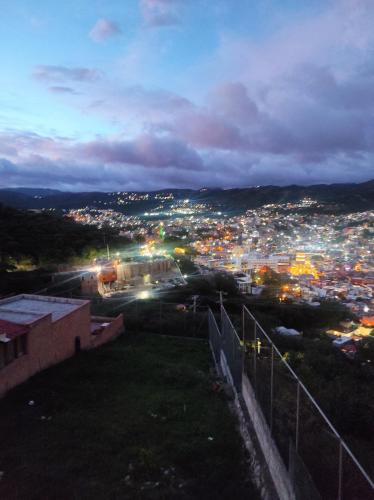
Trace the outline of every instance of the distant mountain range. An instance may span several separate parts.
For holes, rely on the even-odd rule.
[[[207,205],[207,213],[211,210],[220,210],[226,213],[241,213],[248,209],[256,208],[269,204],[278,204],[293,203],[307,197],[313,199],[323,206],[317,210],[342,212],[349,211],[360,211],[374,209],[374,180],[358,184],[342,184],[302,186],[292,185],[283,187],[275,186],[265,186],[242,188],[223,189],[219,188],[203,188],[198,190],[186,189],[168,189],[150,192],[136,192],[136,199],[131,199],[130,192],[123,191],[119,188],[118,192],[87,192],[73,193],[49,189],[27,188],[18,188],[0,189],[0,203],[18,208],[29,209],[55,209],[59,211],[66,209],[89,207],[94,208],[110,208],[130,215],[139,215],[145,212],[154,210],[162,204],[166,210],[177,202],[185,199]],[[173,199],[165,199],[169,193],[173,194]]]

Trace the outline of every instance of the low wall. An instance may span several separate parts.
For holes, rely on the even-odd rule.
[[[295,500],[296,498],[289,476],[288,472],[279,453],[276,445],[271,437],[270,430],[260,407],[256,399],[250,382],[247,376],[243,373],[242,386],[242,397],[247,409],[260,446],[268,466],[269,472],[273,481],[276,490],[281,500]]]
[[[0,397],[4,396],[6,392],[29,379],[33,375],[74,355],[75,351],[75,338],[80,337],[82,349],[89,349],[97,347],[115,338],[122,333],[124,326],[122,314],[114,318],[100,317],[90,317],[89,303],[53,323],[50,314],[43,316],[31,325],[27,340],[27,353],[11,362],[0,370]],[[99,333],[93,336],[90,331],[90,321],[109,324]]]
[[[92,316],[91,321],[104,324],[105,323],[109,324],[100,332],[96,334],[91,334],[91,344],[88,348],[94,348],[99,346],[109,341],[114,339],[122,333],[124,328],[123,314],[121,314],[116,317],[108,317]]]

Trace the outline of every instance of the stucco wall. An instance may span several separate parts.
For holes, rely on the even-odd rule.
[[[79,336],[82,349],[89,349],[103,344],[119,335],[123,330],[123,314],[113,318],[94,318],[92,320],[110,324],[98,335],[91,335],[91,328],[90,305],[88,301],[80,307],[53,323],[50,313],[28,325],[30,329],[27,335],[27,354],[18,358],[0,370],[0,397],[4,395],[8,390],[23,382],[36,373],[74,355],[75,351],[75,339]]]
[[[94,322],[105,323],[109,323],[99,334],[95,335],[91,335],[90,346],[92,348],[99,346],[117,337],[123,331],[124,327],[123,318],[123,313],[114,318],[100,317],[90,317]]]

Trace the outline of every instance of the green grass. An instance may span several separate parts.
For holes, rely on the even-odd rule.
[[[0,499],[44,499],[203,499],[259,498],[248,478],[248,466],[240,437],[224,396],[213,391],[209,373],[211,358],[208,346],[205,342],[148,335],[143,334],[120,339],[94,351],[84,352],[65,362],[41,373],[9,393],[0,403],[0,470],[4,472],[0,485]],[[28,406],[29,400],[35,400],[35,406]]]

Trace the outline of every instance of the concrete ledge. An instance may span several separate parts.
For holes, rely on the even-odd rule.
[[[242,396],[263,454],[268,465],[269,471],[280,500],[295,500],[296,496],[291,483],[288,472],[285,466],[275,443],[272,438],[269,428],[261,409],[256,399],[250,382],[247,376],[243,373],[242,390]]]

